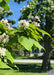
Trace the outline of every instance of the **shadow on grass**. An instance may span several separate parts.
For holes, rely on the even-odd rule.
[[[21,58],[24,59],[43,59],[43,57],[28,57],[26,58]]]
[[[0,70],[10,70],[10,68],[0,68]]]
[[[25,56],[27,57],[23,56],[22,57],[14,58],[17,59],[43,59],[42,55],[41,57],[33,57]]]
[[[45,71],[41,70],[41,68],[40,64],[36,65],[38,64],[16,64],[19,68],[20,70],[18,71],[22,72],[26,72],[39,73],[44,73],[48,71]]]
[[[48,71],[46,70],[41,70],[41,64],[39,62],[38,64],[30,63],[32,64],[28,63],[15,63],[18,68],[19,66],[19,71],[14,67],[12,67],[15,71],[16,69],[16,72],[21,72],[28,73],[26,72],[33,73],[46,73]],[[7,68],[2,68],[4,69],[0,68],[0,70],[11,70]]]

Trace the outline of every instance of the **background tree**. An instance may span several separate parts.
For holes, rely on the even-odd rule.
[[[9,12],[9,7],[7,3],[9,2],[9,0],[0,0],[0,7],[2,8],[0,9],[0,68],[10,68],[15,66],[18,69],[16,66],[16,65],[14,65],[13,61],[14,62],[14,58],[12,57],[11,53],[8,48],[6,48],[6,45],[8,47],[7,43],[9,42],[9,39],[10,39],[10,35],[12,35],[14,30],[15,30],[10,26],[10,24],[9,24],[7,19],[5,20],[3,18],[5,18],[5,16],[7,16]],[[6,58],[7,60],[5,60]],[[4,12],[3,12],[4,11]],[[2,20],[1,19],[2,19]],[[11,33],[12,32],[12,33]],[[10,33],[10,34],[9,33]],[[4,63],[5,62],[5,63]]]
[[[25,5],[21,11],[22,15],[19,20],[24,19],[29,20],[29,22],[34,22],[35,20],[35,16],[39,15],[38,16],[40,17],[41,23],[40,22],[41,26],[40,28],[45,30],[47,32],[51,34],[52,36],[51,29],[53,33],[53,31],[52,28],[54,24],[53,25],[54,17],[53,19],[54,13],[53,14],[54,10],[54,1],[52,0],[46,0],[48,1],[44,0],[35,0],[31,1],[28,1],[28,4],[26,8]],[[45,50],[43,59],[42,68],[43,69],[51,69],[50,59],[51,45],[51,39],[48,37],[50,36],[44,35],[44,39],[43,43],[44,41],[44,46]]]
[[[6,20],[2,19],[0,22],[0,39],[1,37],[0,42],[0,48],[1,46],[0,51],[1,49],[0,54],[1,57],[0,60],[0,62],[2,66],[2,62],[4,64],[1,60],[2,59],[4,58],[5,54],[3,56],[2,52],[3,50],[7,52],[6,53],[7,62],[5,66],[7,67],[7,63],[9,66],[15,67],[17,66],[13,64],[14,59],[13,58],[11,55],[11,51],[10,47],[11,47],[13,43],[19,43],[23,46],[28,50],[31,51],[33,46],[35,45],[35,46],[41,50],[42,48],[45,49],[39,44],[38,40],[41,39],[42,39],[42,37],[39,33],[39,32],[44,33],[51,37],[48,33],[42,30],[41,30],[39,26],[40,26],[40,18],[37,16],[32,17],[33,19],[32,18],[32,23],[27,22],[29,21],[21,20],[19,23],[18,28],[15,29],[11,27],[9,23],[8,24],[8,20]],[[0,3],[1,3],[0,6],[6,10],[9,10],[9,5],[8,7],[7,2],[9,2],[9,0],[3,0],[5,1],[1,0]],[[10,36],[9,39],[8,43],[6,43],[8,37],[6,36]],[[8,50],[4,50],[2,47],[6,48]],[[26,9],[28,10],[29,8],[29,4]],[[33,7],[31,10],[34,11],[32,9],[34,9]],[[25,15],[28,15],[28,11],[27,14]],[[31,13],[30,14],[31,16]]]
[[[0,7],[2,7],[2,8],[0,8],[0,20],[3,19],[7,18],[8,16],[13,14],[12,11],[9,11],[10,8],[9,7],[6,2],[9,2],[9,0],[7,1],[7,0],[4,0],[4,1],[2,0],[0,1]],[[11,24],[15,24],[16,22],[15,20],[10,20],[9,18],[8,21],[9,21],[9,23],[11,23]],[[2,4],[4,4],[2,5]],[[4,6],[3,6],[4,5]],[[6,7],[7,7],[7,8]]]
[[[22,1],[27,1],[25,0],[15,0],[13,1],[17,2],[19,5],[21,1],[24,2]]]

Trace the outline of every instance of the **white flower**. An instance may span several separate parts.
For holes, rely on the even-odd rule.
[[[0,42],[5,43],[7,43],[9,40],[9,36],[4,33],[1,35],[0,36]]]
[[[28,21],[26,22],[25,20],[24,29],[25,29],[29,27],[29,25]]]
[[[34,19],[34,16],[32,16],[32,19]]]
[[[5,53],[6,49],[1,47],[0,48],[0,56],[5,56]]]
[[[38,27],[40,27],[40,24],[37,22],[33,22],[34,25]]]
[[[29,7],[29,5],[26,6]]]
[[[28,22],[32,22],[30,19]]]
[[[7,18],[4,22],[4,23],[8,23],[8,22]]]
[[[1,49],[1,56],[5,56],[5,51],[4,53]]]
[[[7,23],[5,25],[6,28],[11,29],[10,25],[11,24]]]
[[[4,48],[1,49],[5,52],[7,50]]]
[[[14,29],[12,26],[10,29]]]
[[[37,16],[34,17],[37,19],[39,19],[39,17]]]
[[[39,17],[37,16],[35,16],[36,19],[40,22],[41,22]]]
[[[6,20],[2,19],[1,22],[3,23],[7,23],[8,22],[7,18]]]
[[[4,25],[7,29],[11,29],[10,23],[9,25],[7,18],[6,20],[2,19],[0,22],[4,23]]]
[[[7,59],[4,59],[4,62],[7,62]]]
[[[23,26],[24,28],[25,29],[29,27],[29,22],[24,20],[21,20],[18,25],[19,27]]]
[[[52,11],[54,8],[54,6],[51,6]]]

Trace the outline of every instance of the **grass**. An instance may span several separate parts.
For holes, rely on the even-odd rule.
[[[31,63],[15,63],[19,68],[21,70],[17,71],[19,70],[1,70],[0,68],[0,75],[47,75],[47,71],[43,71],[40,69],[42,64],[40,63],[35,63],[37,64]],[[52,67],[54,67],[54,64],[51,64]]]
[[[20,59],[26,60],[24,59],[29,60],[27,59],[32,60],[42,60],[42,58],[40,56],[39,58],[35,57],[25,56],[19,56],[14,59],[17,59],[22,60]],[[51,58],[52,61],[54,61],[54,58]]]
[[[19,68],[21,70],[17,71],[19,70],[9,70],[5,69],[7,70],[3,69],[5,70],[0,69],[0,75],[47,75],[47,71],[43,71],[40,69],[42,64],[40,63],[15,63]],[[35,59],[37,58],[27,57],[18,57],[15,59]],[[51,64],[52,67],[54,67],[54,64]],[[39,60],[38,58],[37,60]]]
[[[0,75],[12,75],[10,74],[15,75],[47,75],[47,72],[46,74],[47,71],[43,71],[39,68],[41,68],[41,63],[35,63],[37,64],[31,63],[15,63],[19,68],[20,70],[19,71],[15,70],[1,70],[0,68]],[[52,67],[54,67],[54,64],[52,64]]]
[[[47,72],[43,71],[40,70],[41,64],[28,63],[15,63],[19,68],[20,70],[19,71],[15,70],[0,70],[0,75],[12,75],[10,74],[17,75],[46,75],[46,73]]]
[[[25,56],[20,56],[15,58],[16,59],[31,59],[36,60],[34,59],[40,60],[42,60],[35,57]]]
[[[43,73],[39,74],[41,73],[33,73],[29,72],[31,73],[25,72],[27,73],[23,72],[19,72],[11,70],[6,71],[8,70],[3,70],[5,71],[0,71],[0,75],[47,75]]]

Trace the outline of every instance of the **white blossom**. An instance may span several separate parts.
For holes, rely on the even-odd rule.
[[[32,22],[35,26],[40,27],[40,24],[37,22]]]
[[[4,23],[4,25],[7,29],[11,29],[10,23],[9,25],[7,18],[6,20],[2,19],[0,22]]]
[[[29,27],[29,22],[24,20],[21,20],[18,25],[19,27],[23,26],[24,28],[25,29]]]
[[[0,42],[5,43],[7,43],[9,40],[9,36],[4,33],[1,35],[0,36]]]
[[[12,26],[10,29],[14,29]]]
[[[34,19],[34,16],[32,16],[32,19]]]
[[[10,25],[11,24],[7,23],[5,25],[6,28],[11,29]]]
[[[29,5],[26,6],[29,7]]]
[[[5,56],[5,53],[6,49],[1,47],[0,48],[0,56]]]
[[[28,22],[32,22],[30,19]]]
[[[35,16],[36,19],[40,22],[41,22],[39,17],[37,16]]]
[[[6,20],[2,19],[1,22],[4,23],[8,23],[8,22],[7,18]]]
[[[4,62],[7,62],[7,59],[4,59]]]

